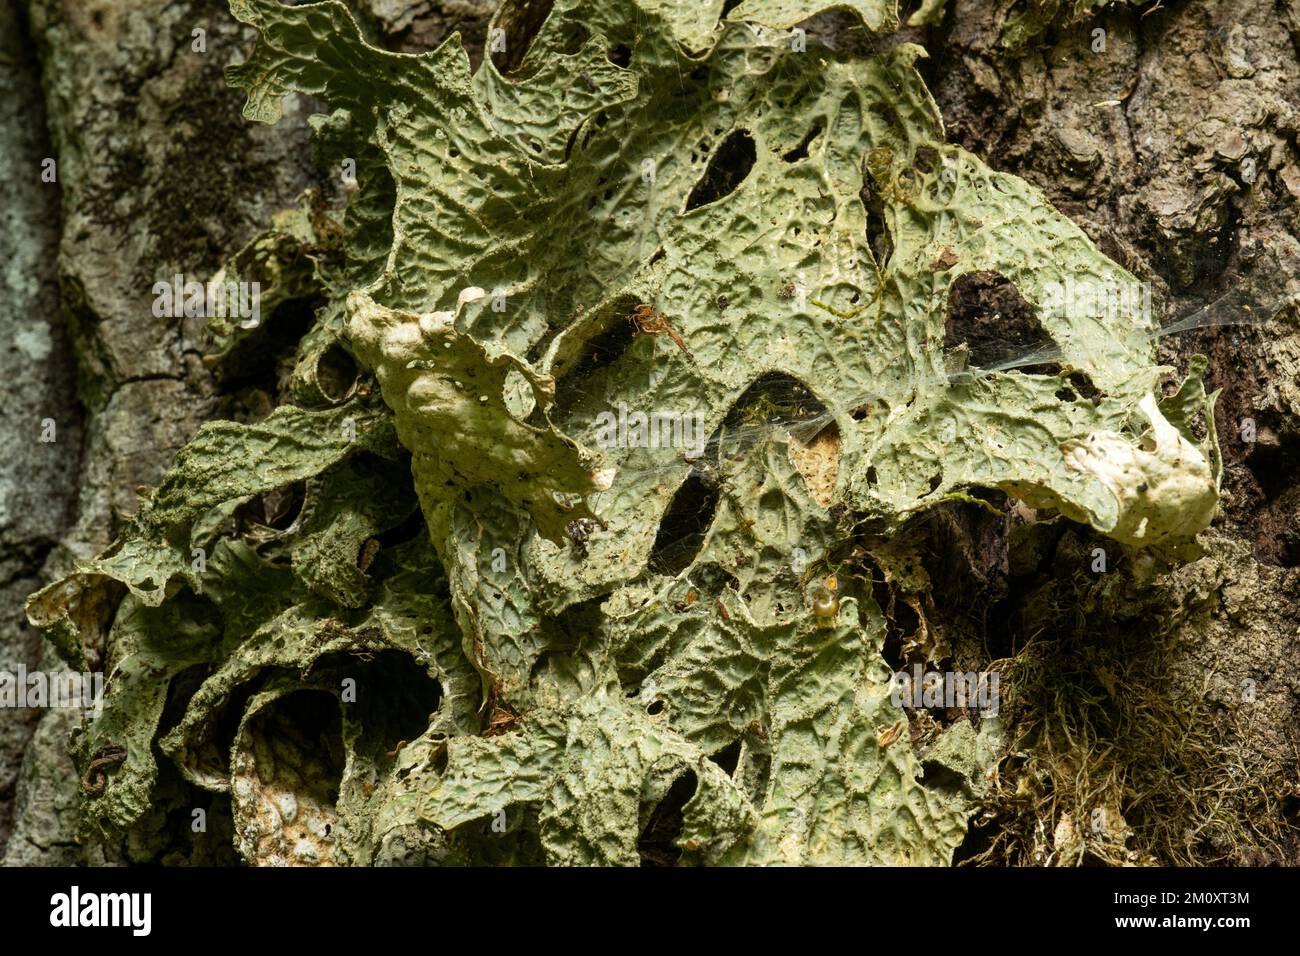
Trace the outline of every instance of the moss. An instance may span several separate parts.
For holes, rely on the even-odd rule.
[[[1255,863],[1285,858],[1298,830],[1283,811],[1291,775],[1287,753],[1261,749],[1252,707],[1211,693],[1210,684],[1223,677],[1237,686],[1230,648],[1216,645],[1213,626],[1219,595],[1188,588],[1169,578],[1143,583],[1128,562],[1098,577],[1082,572],[1059,576],[1026,597],[1011,638],[1015,653],[995,666],[1001,667],[1006,748],[975,826],[982,839],[965,861],[974,864],[1055,865],[1202,865]],[[1201,647],[1221,656],[1209,669],[1191,666],[1190,652]],[[1085,539],[1074,538],[1063,545],[1078,552]]]

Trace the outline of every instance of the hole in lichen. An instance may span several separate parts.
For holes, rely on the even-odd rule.
[[[185,713],[187,707],[194,694],[211,671],[211,667],[206,664],[195,664],[183,670],[171,678],[168,683],[166,703],[158,723],[157,737],[165,736],[170,730],[179,724]]]
[[[949,767],[935,760],[927,760],[922,763],[922,774],[918,782],[923,786],[931,789],[943,791],[954,795],[961,794],[967,786],[961,774]]]
[[[410,513],[402,522],[376,536],[381,553],[385,552],[416,539],[423,535],[427,534],[427,527],[422,512],[417,508]]]
[[[950,286],[945,327],[945,347],[951,351],[964,344],[968,350],[969,364],[979,368],[988,368],[1011,359],[1054,347],[1054,342],[1043,327],[1034,308],[1020,293],[1012,282],[996,272],[983,271],[963,273]],[[1027,365],[1020,370],[1028,373],[1052,374],[1061,370],[1058,363]]]
[[[932,147],[924,146],[917,149],[914,155],[913,165],[915,170],[927,176],[936,169],[940,161],[939,152]]]
[[[788,163],[793,163],[806,158],[809,153],[809,148],[813,141],[820,135],[824,128],[824,124],[818,120],[796,146],[784,154],[781,158]]]
[[[297,481],[285,486],[268,491],[255,497],[237,509],[236,518],[242,523],[250,523],[281,531],[291,528],[301,512],[305,500],[306,486],[305,481]]]
[[[267,315],[263,315],[260,324],[223,354],[213,372],[225,392],[260,391],[270,395],[278,394],[287,383],[293,370],[294,358],[300,340],[316,321],[316,310],[324,303],[320,297],[306,296],[282,301]]]
[[[686,203],[685,211],[689,211],[704,205],[715,202],[732,193],[745,179],[752,169],[757,157],[755,142],[747,130],[735,130],[722,142],[712,155],[702,177],[693,188]]]
[[[677,490],[660,523],[647,565],[653,573],[675,575],[689,567],[702,548],[706,534],[713,521],[719,501],[719,488],[696,472],[692,472]]]
[[[1076,370],[1066,376],[1066,380],[1077,394],[1091,401],[1095,404],[1099,402],[1104,395],[1094,384],[1086,371]]]
[[[492,60],[497,69],[503,76],[514,74],[524,62],[535,38],[552,12],[555,0],[506,0],[499,10],[495,25],[504,32],[504,44],[494,44],[491,54]]]
[[[761,432],[780,429],[805,440],[810,440],[820,428],[829,424],[826,407],[804,383],[785,373],[769,372],[761,375],[736,399],[724,420],[722,431],[739,434],[753,438],[762,436],[749,434],[755,430]]]
[[[738,737],[735,741],[710,756],[712,761],[729,776],[734,776],[739,763],[742,743],[742,739]]]
[[[254,795],[243,811],[280,825],[279,844],[296,852],[302,842],[320,843],[319,838],[311,839],[312,822],[333,821],[346,761],[339,702],[333,694],[315,690],[296,690],[264,706],[246,724],[243,738],[250,762],[232,768]],[[276,810],[290,794],[297,806],[296,820],[284,820]],[[316,847],[318,854],[328,857],[329,843]]]
[[[615,365],[636,339],[636,330],[630,318],[640,302],[635,296],[621,296],[590,320],[590,331],[583,340],[564,344],[563,353],[555,356],[551,373],[556,379],[555,412],[561,415],[569,411],[577,399],[590,392],[595,379],[607,373]]]
[[[329,401],[337,403],[347,398],[356,384],[358,372],[355,360],[341,345],[335,344],[325,350],[317,360],[316,377],[321,394]]]
[[[674,866],[680,859],[682,851],[676,844],[684,824],[683,812],[686,804],[694,795],[698,785],[697,776],[691,771],[685,771],[672,785],[667,793],[651,811],[639,837],[637,847],[642,866]]]
[[[884,272],[893,251],[893,241],[885,220],[883,201],[877,192],[869,175],[864,177],[864,186],[860,193],[860,197],[866,212],[866,238],[877,265]]]
[[[809,388],[797,379],[785,373],[769,372],[756,379],[734,403],[720,428],[706,446],[705,460],[737,459],[776,434],[788,434],[790,459],[803,478],[810,494],[823,506],[830,505],[837,479],[841,438],[838,427],[825,406]]]
[[[725,0],[719,16],[720,21],[725,20],[728,16],[743,0]]]
[[[441,685],[408,654],[394,650],[381,650],[368,660],[343,653],[331,654],[318,659],[312,669],[312,674],[328,668],[331,680],[349,678],[355,681],[356,701],[347,705],[363,733],[358,745],[373,756],[391,753],[401,741],[412,741],[428,730],[430,715],[438,711],[442,697]]]
[[[564,29],[563,38],[559,44],[561,52],[567,55],[572,55],[578,53],[590,38],[590,34],[586,27],[580,23],[567,23]]]
[[[327,770],[326,777],[331,783],[325,788],[337,792],[344,767],[344,750],[342,740],[341,715],[338,702],[334,695],[322,691],[302,690],[290,693],[259,711],[250,723],[251,735],[261,733],[262,739],[296,743],[301,745],[302,752],[312,754]],[[273,726],[275,731],[273,735],[266,734]]]
[[[268,677],[276,673],[287,674],[287,669],[266,668],[253,679],[232,689],[210,723],[211,731],[194,746],[196,762],[203,771],[229,777],[229,757],[239,726],[249,701],[262,687]]]
[[[436,749],[432,757],[431,765],[435,775],[442,776],[449,766],[449,748],[445,743]]]

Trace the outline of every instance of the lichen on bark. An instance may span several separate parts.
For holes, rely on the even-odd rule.
[[[286,93],[312,94],[334,111],[315,122],[322,151],[354,164],[347,212],[253,241],[311,250],[287,288],[314,287],[321,300],[295,357],[292,381],[313,383],[329,349],[347,349],[363,370],[345,397],[307,386],[265,422],[205,426],[110,550],[34,596],[28,610],[76,664],[102,649],[111,684],[105,714],[75,742],[83,766],[114,745],[127,753],[82,817],[96,839],[149,829],[159,813],[157,746],[191,787],[230,796],[238,850],[252,863],[498,862],[634,863],[650,854],[685,863],[949,863],[987,789],[1001,726],[992,718],[909,735],[885,656],[893,617],[877,584],[907,576],[884,541],[937,514],[1001,493],[1159,559],[1178,560],[1213,518],[1221,479],[1213,410],[1198,366],[1165,398],[1152,318],[1136,309],[1138,283],[1032,186],[949,142],[910,43],[865,56],[834,52],[789,28],[830,7],[844,7],[870,32],[897,26],[893,4],[747,1],[718,23],[722,5],[557,2],[537,25],[497,15],[506,49],[474,71],[457,37],[418,57],[388,53],[368,43],[344,6],[231,0],[259,41],[230,77],[248,92],[247,118],[274,123]],[[964,277],[992,275],[1013,285],[1053,360],[1024,368],[990,359],[951,317]],[[699,420],[704,446],[601,440],[602,415],[628,408]],[[1050,303],[1070,283],[1095,284],[1125,306],[1060,313]],[[311,724],[319,760],[276,749],[281,715]],[[262,498],[300,481],[301,509],[276,523]],[[647,850],[669,809],[680,817],[664,844]]]

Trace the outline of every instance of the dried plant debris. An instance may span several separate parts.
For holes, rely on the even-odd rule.
[[[990,788],[1002,727],[992,716],[923,725],[895,701],[890,635],[896,607],[926,608],[920,591],[886,603],[884,593],[929,585],[889,538],[954,505],[1010,496],[1048,525],[1056,514],[1109,537],[1115,550],[1171,561],[1185,554],[1215,513],[1221,467],[1199,363],[1170,398],[1138,283],[1031,186],[949,143],[908,43],[862,58],[823,49],[794,27],[824,10],[847,9],[870,32],[898,26],[893,2],[784,0],[684,4],[659,0],[556,0],[540,23],[504,3],[476,72],[456,35],[426,54],[394,54],[369,45],[344,4],[230,0],[234,16],[257,30],[256,46],[229,78],[247,92],[246,118],[274,124],[287,93],[308,93],[333,111],[314,122],[322,154],[343,173],[350,202],[340,215],[311,197],[231,261],[231,275],[272,264],[278,296],[315,299],[315,325],[300,342],[285,404],[263,421],[206,425],[109,551],[32,597],[28,610],[70,660],[106,669],[104,714],[79,732],[75,752],[104,782],[85,794],[84,829],[95,838],[162,833],[177,786],[229,795],[237,851],[253,864],[484,863],[949,864]],[[954,311],[966,275],[1008,290],[999,312]],[[1038,359],[984,350],[978,331],[1019,322]],[[331,387],[322,370],[341,352],[357,365],[354,378]],[[1059,309],[1060,289],[1100,289],[1091,307]],[[220,326],[222,351],[246,336]]]

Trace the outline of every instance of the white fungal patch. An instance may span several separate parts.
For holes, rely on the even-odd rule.
[[[1150,432],[1138,446],[1121,434],[1111,431],[1096,431],[1083,441],[1062,444],[1067,467],[1100,480],[1115,498],[1119,509],[1116,525],[1108,534],[1117,540],[1133,546],[1149,546],[1168,540],[1187,539],[1206,528],[1213,517],[1219,496],[1209,462],[1161,413],[1154,395],[1148,393],[1137,406],[1150,422]]]

